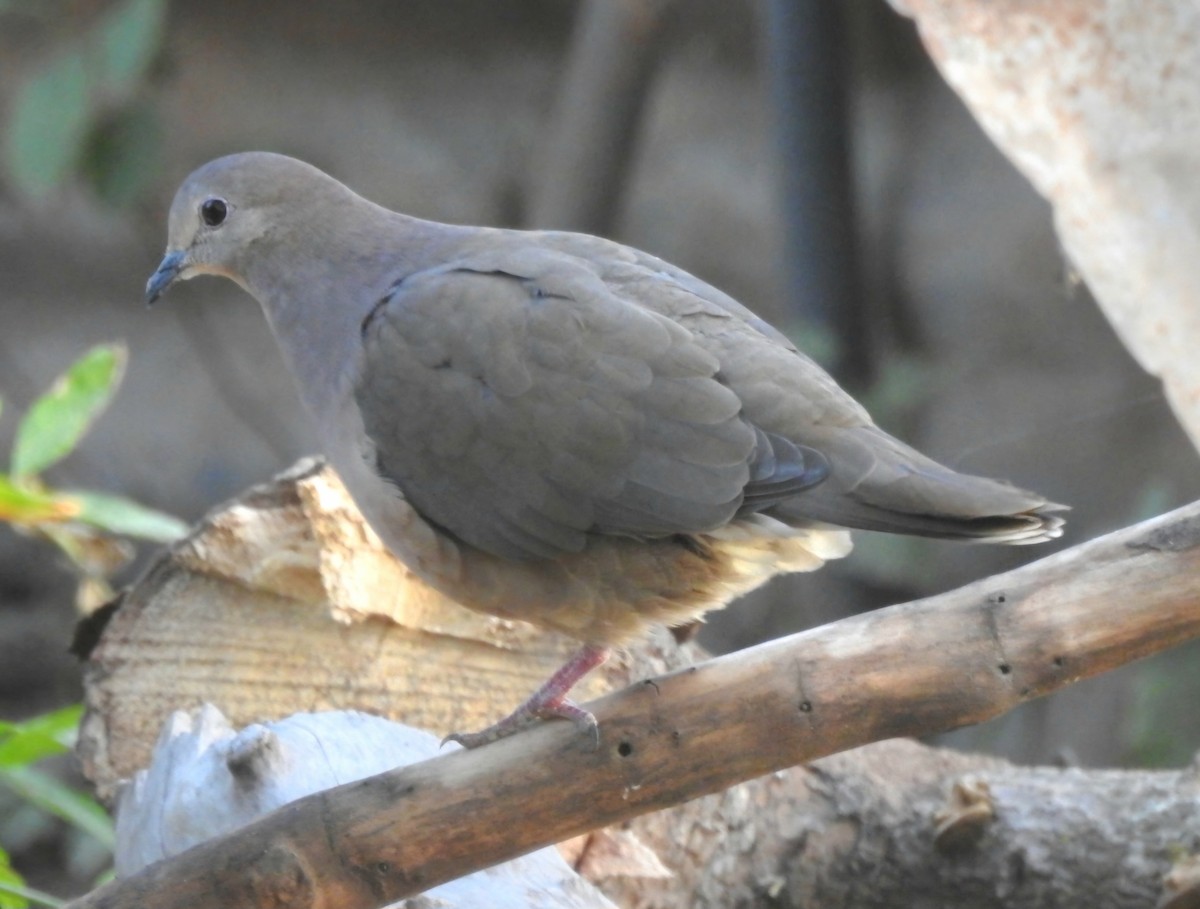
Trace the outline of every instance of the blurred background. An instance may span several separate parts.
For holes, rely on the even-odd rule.
[[[175,187],[195,167],[225,152],[264,148],[309,160],[376,202],[423,218],[500,226],[586,229],[640,247],[693,271],[767,317],[830,367],[889,430],[956,468],[1007,478],[1072,506],[1064,547],[1169,509],[1200,496],[1196,456],[1152,381],[1133,363],[1061,256],[1047,206],[991,144],[930,65],[911,25],[882,1],[835,5],[817,0],[652,0],[590,4],[560,0],[445,0],[235,3],[230,0],[0,0],[0,432],[0,471],[23,410],[75,359],[98,341],[125,341],[129,368],[113,405],[72,455],[47,473],[49,483],[120,493],[189,521],[313,450],[313,438],[256,304],[228,281],[191,281],[147,313],[141,291],[165,244],[165,214]],[[1194,646],[1086,682],[987,725],[946,736],[946,743],[1032,762],[1149,766],[1186,763],[1199,737]],[[816,574],[784,578],[710,620],[701,640],[721,652],[868,609],[952,588],[1049,553],[1054,547],[987,549],[860,534],[855,555]],[[78,613],[74,570],[55,547],[0,523],[0,719],[20,720],[79,699],[79,667],[66,651]],[[30,881],[55,890],[95,872],[65,826],[0,790],[0,840]]]

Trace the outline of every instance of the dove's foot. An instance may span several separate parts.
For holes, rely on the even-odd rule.
[[[556,702],[537,705],[532,698],[507,717],[481,731],[470,733],[452,733],[442,740],[442,745],[451,742],[457,743],[468,749],[473,749],[509,736],[543,719],[559,718],[572,720],[581,731],[589,734],[595,746],[599,746],[599,734],[597,721],[592,714],[566,697]]]
[[[566,697],[572,687],[588,673],[605,662],[610,654],[609,648],[593,645],[586,645],[579,650],[514,712],[498,722],[478,732],[470,733],[451,733],[441,743],[456,742],[469,750],[506,737],[540,720],[558,718],[570,720],[582,731],[590,736],[596,748],[599,744],[599,733],[597,721],[593,715]]]

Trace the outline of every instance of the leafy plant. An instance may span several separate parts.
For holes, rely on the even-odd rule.
[[[51,814],[63,819],[92,836],[111,850],[114,840],[112,824],[104,810],[91,798],[68,787],[52,776],[40,771],[32,765],[44,758],[67,752],[73,746],[82,709],[75,705],[19,723],[0,721],[0,782],[24,799]],[[0,848],[0,909],[24,909],[32,903],[59,907],[61,901],[26,886],[23,879],[11,865],[7,854]]]
[[[124,536],[166,543],[181,536],[187,528],[181,521],[120,496],[97,492],[51,488],[41,475],[71,453],[110,402],[122,378],[127,355],[123,344],[100,344],[87,352],[52,384],[51,388],[34,402],[18,425],[8,472],[0,472],[0,521],[53,542],[69,557],[81,574],[81,599],[89,606],[112,595],[104,579],[127,561],[131,553]]]
[[[56,907],[63,905],[61,901],[26,886],[22,877],[12,868],[6,853],[0,848],[0,909],[25,909],[32,903]]]
[[[7,472],[0,472],[0,520],[20,531],[50,540],[69,556],[82,576],[80,600],[94,601],[111,596],[105,577],[128,557],[126,536],[166,543],[185,533],[186,526],[177,519],[115,494],[53,488],[41,476],[71,453],[112,400],[123,375],[128,353],[122,344],[94,346],[64,372],[30,407],[18,424]],[[114,829],[106,813],[93,799],[68,787],[34,765],[42,759],[67,752],[73,744],[82,710],[77,705],[19,723],[0,721],[0,784],[26,803],[63,820],[112,849]],[[0,909],[24,909],[31,904],[59,906],[61,901],[28,887],[0,847]]]
[[[8,172],[18,187],[31,197],[45,196],[75,173],[84,172],[96,192],[107,201],[124,205],[134,200],[157,156],[160,140],[157,119],[139,96],[147,73],[161,45],[167,10],[166,0],[120,0],[94,19],[84,32],[62,43],[15,93],[2,151]],[[49,19],[54,5],[41,2],[35,6]],[[33,4],[19,5],[28,16]]]

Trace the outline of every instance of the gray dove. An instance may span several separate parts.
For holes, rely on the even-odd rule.
[[[167,253],[145,289],[151,304],[176,281],[207,274],[230,278],[259,301],[317,427],[325,454],[373,529],[392,552],[425,581],[468,608],[563,632],[582,642],[581,650],[512,715],[481,732],[448,737],[473,748],[545,717],[568,717],[598,736],[594,718],[566,696],[578,679],[653,626],[687,624],[782,573],[812,570],[851,551],[849,528],[1001,544],[1036,543],[1061,535],[1063,506],[1003,482],[962,474],[933,461],[875,426],[867,412],[783,335],[740,303],[691,274],[647,253],[591,235],[450,225],[405,216],[372,203],[306,162],[253,151],[212,160],[185,179],[170,208]]]

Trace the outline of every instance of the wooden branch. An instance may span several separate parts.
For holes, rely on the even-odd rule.
[[[1020,907],[1082,906],[1104,909],[1163,906],[1164,882],[1174,862],[1183,857],[1200,817],[1195,768],[1167,771],[1086,771],[1078,768],[1020,767],[995,758],[937,750],[904,741],[885,743],[819,761],[809,782],[803,833],[796,837],[797,851],[784,874],[795,909],[840,906],[873,909],[925,906],[1013,909]],[[886,785],[863,784],[872,780],[887,780]]]
[[[908,740],[889,739],[749,782],[705,798],[564,844],[575,872],[555,849],[544,849],[435,887],[418,897],[443,909],[508,906],[536,909],[749,909],[762,906],[764,893],[795,909],[853,905],[858,909],[911,909],[912,904],[1029,909],[1061,905],[1182,909],[1200,894],[1197,859],[1181,851],[1189,832],[1200,827],[1196,767],[1167,771],[1127,771],[1015,766],[998,758],[927,747]],[[173,715],[157,744],[152,765],[121,792],[116,831],[116,867],[119,878],[249,822],[297,798],[438,754],[435,735],[356,712],[299,713],[276,723],[252,725],[235,734],[219,711],[208,706]],[[602,885],[607,900],[586,881]]]
[[[1200,503],[950,593],[852,618],[641,683],[592,703],[603,737],[597,750],[565,723],[548,723],[475,752],[457,753],[304,798],[231,835],[205,844],[74,902],[73,907],[142,907],[309,906],[375,907],[548,844],[859,744],[895,736],[927,734],[994,717],[1032,698],[1200,635]]]
[[[623,909],[761,909],[765,906],[813,909],[850,905],[856,909],[952,909],[1041,909],[1052,906],[1087,906],[1096,909],[1186,909],[1200,896],[1200,859],[1188,853],[1200,823],[1197,766],[1160,771],[1017,766],[999,758],[934,748],[903,739],[874,743],[768,776],[628,824],[674,873],[670,880],[610,880],[583,872]]]

